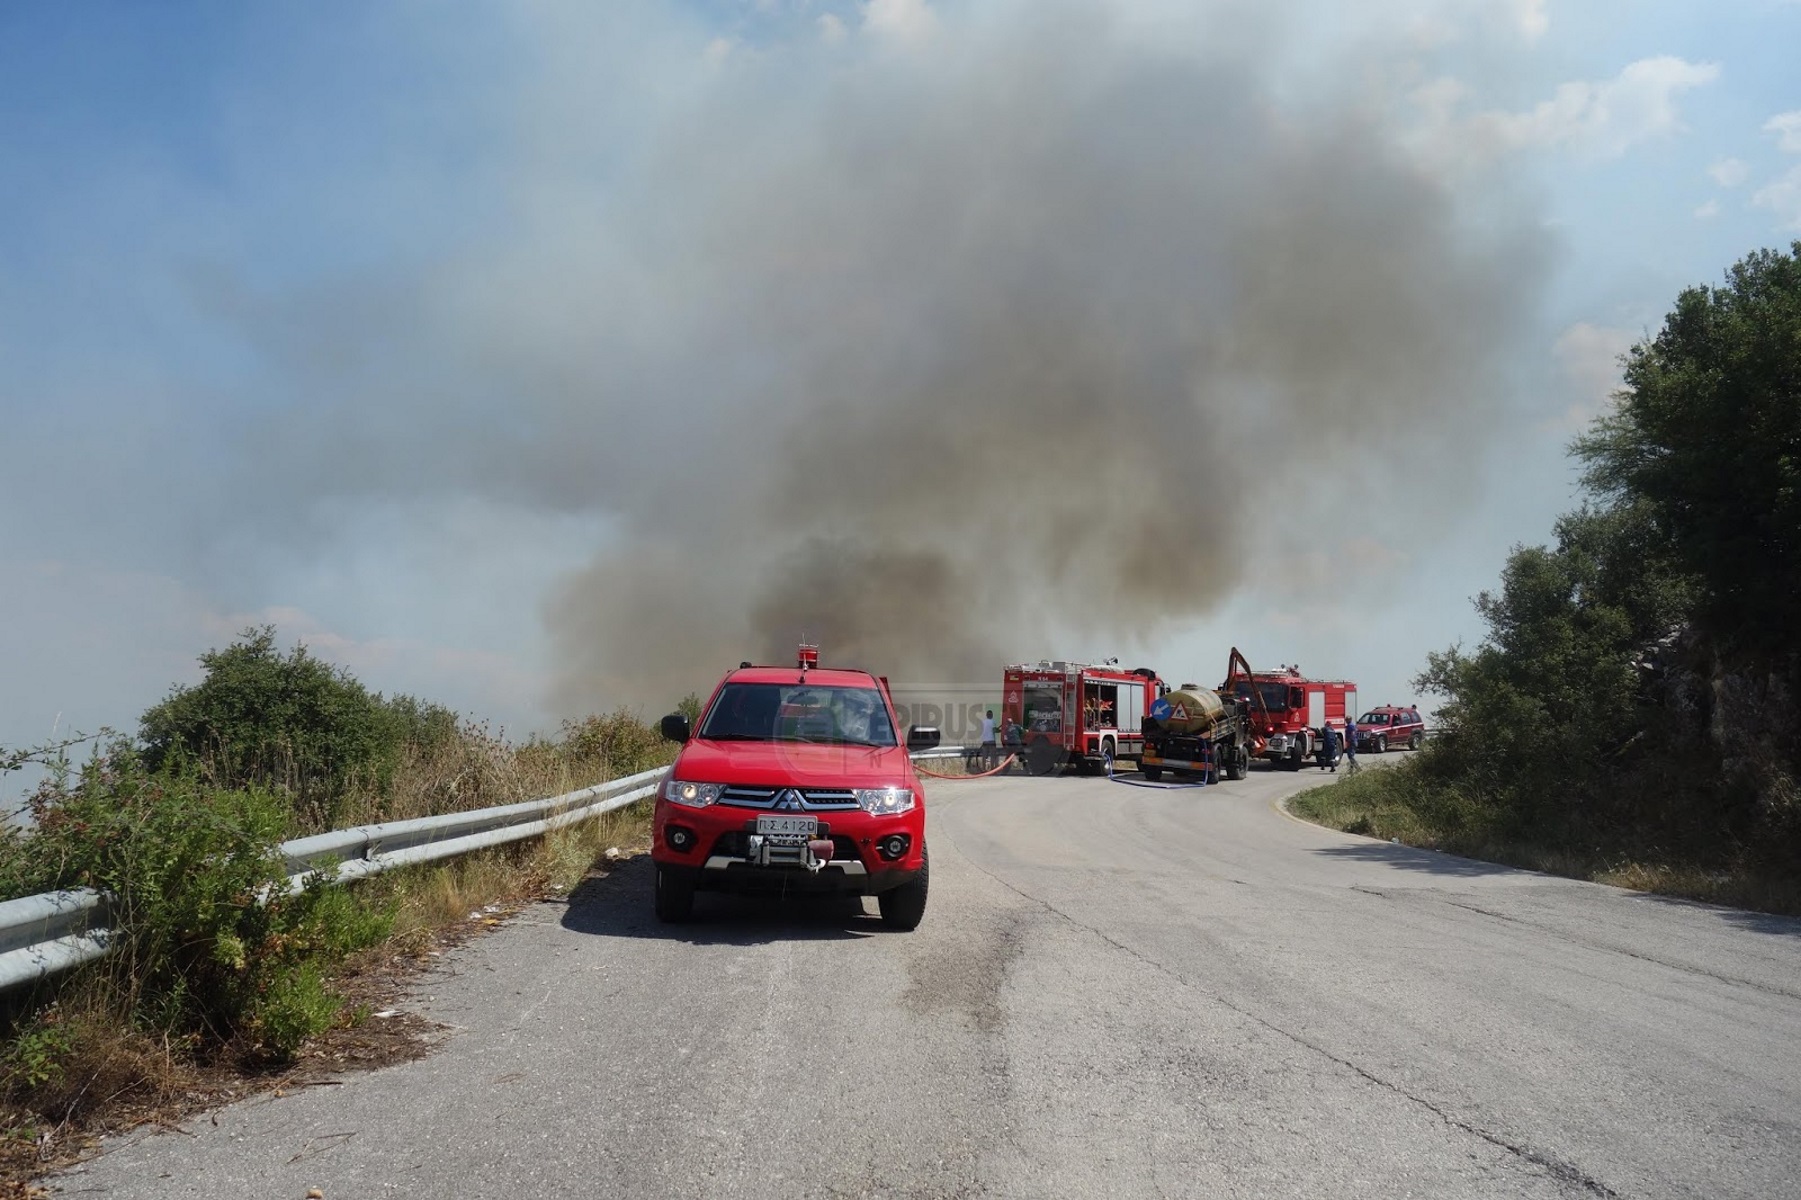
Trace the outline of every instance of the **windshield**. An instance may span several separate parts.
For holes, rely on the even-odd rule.
[[[870,688],[775,684],[728,684],[722,689],[697,736],[703,739],[826,743],[890,747],[897,744],[891,721],[879,690]]]
[[[1233,694],[1237,700],[1257,708],[1255,695],[1260,693],[1262,700],[1262,706],[1273,712],[1282,712],[1288,710],[1288,685],[1278,682],[1263,682],[1255,684],[1256,693],[1251,682],[1242,678],[1232,681]]]
[[[1391,715],[1386,713],[1369,712],[1357,719],[1357,724],[1368,726],[1388,726],[1391,721]]]

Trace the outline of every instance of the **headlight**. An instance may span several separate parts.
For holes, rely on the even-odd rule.
[[[858,789],[855,794],[859,804],[867,812],[878,815],[886,815],[902,813],[912,810],[916,804],[913,791],[906,787],[888,787],[873,789]]]
[[[664,785],[663,792],[664,798],[673,803],[689,807],[700,808],[709,806],[717,802],[722,791],[722,784],[699,783],[677,780],[670,780]]]

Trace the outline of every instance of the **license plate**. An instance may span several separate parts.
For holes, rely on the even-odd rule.
[[[757,832],[761,835],[786,839],[810,839],[816,835],[818,822],[816,817],[779,816],[758,816],[757,821]]]

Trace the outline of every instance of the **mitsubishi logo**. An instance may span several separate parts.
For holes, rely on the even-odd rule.
[[[800,792],[794,789],[787,789],[778,794],[774,808],[792,810],[803,808],[803,798]]]

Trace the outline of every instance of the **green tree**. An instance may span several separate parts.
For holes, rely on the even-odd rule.
[[[1801,241],[1787,253],[1761,250],[1732,267],[1723,287],[1684,290],[1657,337],[1631,350],[1617,407],[1575,444],[1591,490],[1612,502],[1643,506],[1672,559],[1697,583],[1697,620],[1729,650],[1792,661],[1801,647],[1801,622],[1795,621],[1795,597],[1801,594]]]
[[[1457,783],[1498,800],[1501,815],[1514,832],[1565,830],[1570,823],[1605,819],[1592,802],[1655,715],[1641,693],[1634,656],[1683,618],[1692,589],[1657,550],[1647,511],[1640,505],[1622,504],[1606,509],[1587,507],[1558,519],[1555,547],[1517,547],[1504,567],[1499,591],[1482,593],[1475,603],[1489,630],[1482,644],[1471,653],[1457,648],[1431,656],[1416,686],[1449,698],[1441,711],[1440,765],[1451,763]]]
[[[1432,655],[1418,684],[1449,699],[1440,716],[1445,735],[1421,764],[1445,787],[1479,799],[1499,827],[1515,838],[1643,848],[1718,859],[1755,845],[1782,859],[1795,836],[1793,709],[1775,678],[1795,679],[1801,632],[1792,616],[1801,581],[1801,242],[1788,254],[1758,251],[1732,268],[1723,287],[1683,291],[1660,333],[1630,351],[1615,407],[1573,444],[1592,502],[1558,520],[1556,546],[1516,548],[1503,570],[1500,588],[1476,601],[1489,630],[1480,647]],[[1649,664],[1649,646],[1683,647]]]
[[[338,801],[352,785],[385,790],[407,742],[455,736],[456,720],[448,711],[404,696],[389,702],[368,690],[345,671],[312,656],[303,645],[285,654],[276,648],[273,627],[249,628],[230,646],[200,656],[206,674],[197,686],[173,689],[166,699],[142,715],[141,733],[150,770],[191,762],[214,786],[230,789],[256,786],[280,789],[289,795],[301,822],[312,827],[330,825]]]

